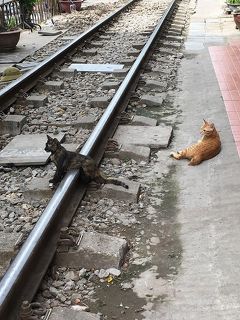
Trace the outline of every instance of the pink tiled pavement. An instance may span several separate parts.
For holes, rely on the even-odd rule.
[[[240,157],[240,41],[235,41],[230,42],[228,46],[217,46],[209,47],[209,51],[219,85],[225,105],[234,138],[238,152]]]

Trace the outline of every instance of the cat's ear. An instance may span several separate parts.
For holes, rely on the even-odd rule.
[[[48,135],[47,134],[47,139],[49,140],[53,139]]]
[[[204,124],[205,124],[209,123],[204,119],[203,118]]]

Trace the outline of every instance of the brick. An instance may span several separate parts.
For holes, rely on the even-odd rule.
[[[129,51],[127,54],[127,56],[132,56],[136,57],[140,54],[140,50],[136,50],[132,51]]]
[[[155,126],[157,125],[157,121],[156,119],[143,116],[135,115],[133,118],[132,122],[131,123],[132,125],[147,126]]]
[[[139,126],[123,125],[119,125],[113,137],[119,144],[123,144],[127,142],[132,145],[141,146],[146,146],[152,148],[150,149],[167,148],[171,139],[172,131],[172,127],[163,125],[155,126]]]
[[[175,25],[173,26],[172,24],[171,27],[170,26],[169,31],[171,31],[177,33],[179,35],[183,34],[182,33],[183,28]]]
[[[172,69],[162,68],[153,68],[152,71],[154,73],[156,73],[164,75],[171,75],[173,70]]]
[[[164,48],[159,48],[155,50],[157,51],[157,52],[162,55],[173,55],[176,53],[172,50],[174,49]]]
[[[107,90],[114,89],[118,88],[121,83],[120,81],[107,81],[102,84],[102,89]]]
[[[65,36],[60,39],[63,41],[71,41],[75,40],[77,36]]]
[[[99,39],[104,40],[111,40],[111,36],[109,35],[101,35],[100,34]]]
[[[79,268],[96,269],[100,269],[102,268],[107,269],[112,267],[117,268],[121,267],[124,260],[125,255],[128,249],[128,245],[126,240],[121,238],[111,236],[95,232],[84,232],[83,230],[81,237],[81,241],[77,249],[71,249],[67,252],[56,252],[55,263],[58,265],[66,267]]]
[[[118,69],[114,70],[112,74],[114,74],[112,75],[118,78],[124,78],[127,74],[129,72],[129,68],[126,68],[122,69]]]
[[[144,36],[148,36],[153,32],[149,31],[142,31],[144,32],[140,32],[139,34]]]
[[[178,42],[176,41],[180,42],[183,41],[184,38],[182,36],[178,36],[168,35],[167,34],[166,39],[170,41],[173,41]]]
[[[93,107],[106,108],[108,106],[109,102],[109,98],[104,96],[105,97],[96,97],[91,99],[90,102],[90,106]]]
[[[82,53],[83,55],[88,56],[93,56],[97,55],[98,51],[97,53],[97,50],[93,49],[85,49],[87,50],[83,50]]]
[[[0,232],[0,278],[5,273],[11,261],[11,260],[15,255],[17,250],[16,245],[16,244],[21,236],[21,234],[19,233],[10,233]]]
[[[72,64],[74,63],[77,64],[75,63],[79,64],[83,64],[87,63],[87,59],[82,57],[73,57],[72,60]]]
[[[171,26],[170,30],[172,28],[178,29],[182,29],[181,30],[184,28],[185,24],[185,23],[172,23]]]
[[[173,49],[177,49],[177,50],[181,48],[181,43],[176,42],[165,41],[161,43],[163,44],[162,45],[167,48]]]
[[[78,118],[76,122],[72,123],[73,126],[79,128],[89,129],[93,128],[96,123],[96,117],[92,116],[84,116],[79,118]]]
[[[157,89],[155,88],[165,90],[167,87],[167,82],[165,81],[148,80],[146,80],[146,81],[145,86],[149,88],[150,89]]]
[[[166,48],[178,50],[181,48],[181,43],[177,42],[167,41],[163,41],[161,45],[162,46],[164,46]]]
[[[145,104],[150,107],[159,106],[161,106],[163,102],[163,101],[165,98],[166,94],[161,94],[163,95],[154,95],[156,96],[148,95],[143,95],[141,98],[140,103]]]
[[[91,42],[90,45],[94,47],[103,48],[105,45],[105,43],[100,41],[94,41],[96,42]]]
[[[23,126],[26,122],[26,118],[25,116],[17,115],[8,115],[1,121],[0,122],[0,132],[1,134],[5,134],[16,135],[21,133],[21,130]]]
[[[185,26],[186,18],[185,17],[181,18],[180,16],[176,16],[174,19],[174,24],[182,26]]]
[[[45,106],[48,101],[48,100],[47,96],[43,95],[30,95],[32,96],[28,96],[26,100],[27,100],[28,104],[30,104],[34,106],[35,107],[41,107]]]
[[[60,70],[60,75],[65,78],[75,78],[77,74],[77,70],[76,69],[64,68]]]
[[[144,47],[145,43],[146,42],[138,42],[140,43],[136,43],[132,44],[132,47],[135,49],[140,50]]]
[[[100,315],[99,315],[92,313],[79,310],[74,310],[73,307],[68,307],[70,308],[64,307],[54,307],[51,311],[51,313],[48,319],[49,320],[93,320],[100,320]]]
[[[63,81],[48,81],[44,83],[45,88],[50,91],[56,91],[60,90],[64,88],[64,84]]]
[[[136,59],[134,58],[130,58],[126,59],[121,60],[121,62],[120,63],[125,65],[126,66],[130,66],[134,63]]]
[[[177,31],[179,30],[171,29],[173,30],[168,30],[168,34],[174,36],[180,36],[182,33],[182,31]]]

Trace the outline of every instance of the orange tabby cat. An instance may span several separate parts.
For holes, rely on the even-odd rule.
[[[201,163],[202,161],[207,160],[214,157],[215,156],[220,152],[221,148],[221,143],[219,135],[215,128],[214,124],[212,123],[208,123],[205,119],[200,131],[203,136],[201,140],[200,140],[195,144],[181,151],[177,152],[172,152],[171,155],[174,158],[178,160],[182,159],[186,159],[190,160],[189,165],[197,165]]]

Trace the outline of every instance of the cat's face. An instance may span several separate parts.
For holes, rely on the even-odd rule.
[[[210,123],[205,120],[203,120],[204,122],[202,126],[201,127],[201,131],[200,129],[201,134],[205,136],[209,136],[213,134],[212,133],[215,131],[215,127],[213,123]]]
[[[51,138],[51,137],[47,135],[47,141],[45,147],[45,151],[48,152],[54,152],[59,148],[59,144],[60,144],[58,140],[55,138]]]

